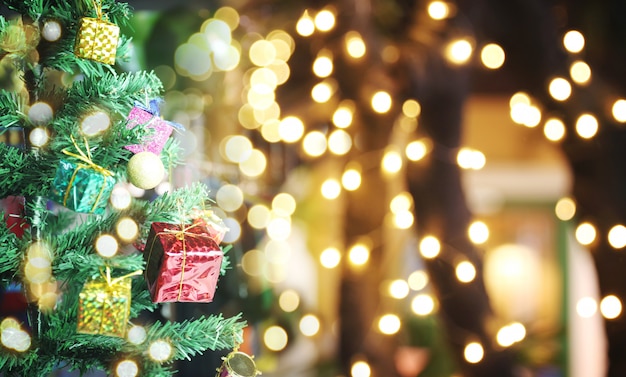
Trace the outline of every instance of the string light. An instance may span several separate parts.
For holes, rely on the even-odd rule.
[[[168,341],[162,340],[156,340],[150,344],[148,351],[150,358],[156,362],[161,363],[168,361],[172,357],[173,353],[173,349],[171,345]]]
[[[612,107],[612,114],[615,120],[621,123],[626,123],[626,100],[622,99],[617,99],[614,103]]]
[[[303,335],[310,337],[314,336],[319,333],[321,325],[320,326],[320,321],[314,314],[308,314],[303,316],[300,320],[299,325],[300,330]]]
[[[483,360],[484,354],[484,348],[480,343],[476,342],[472,342],[467,344],[464,350],[464,356],[467,362],[474,364],[478,363]]]
[[[38,127],[31,130],[29,136],[29,140],[31,144],[35,147],[42,147],[48,143],[50,135],[48,130],[44,127]]]
[[[577,301],[576,306],[576,311],[579,316],[583,318],[590,318],[596,314],[597,310],[597,303],[595,299],[591,297],[583,297]]]
[[[577,226],[575,233],[575,237],[579,243],[586,246],[591,244],[595,241],[596,237],[596,229],[591,223],[585,222]]]
[[[420,316],[426,316],[432,314],[435,308],[435,302],[431,295],[425,294],[418,294],[411,302],[411,310],[416,314]]]
[[[410,118],[416,118],[420,115],[421,111],[421,106],[418,101],[417,101],[413,99],[409,99],[404,102],[402,106],[402,111],[404,115]]]
[[[328,138],[328,148],[330,152],[336,155],[341,156],[347,154],[351,150],[352,146],[352,139],[349,133],[342,129],[339,129],[332,131]]]
[[[604,318],[609,319],[614,319],[620,316],[622,311],[622,304],[619,298],[613,295],[609,295],[604,297],[601,301],[600,306],[600,311]]]
[[[327,199],[332,200],[337,199],[341,192],[341,185],[336,179],[330,178],[323,182],[321,189],[322,196]]]
[[[123,360],[117,364],[116,369],[116,377],[136,377],[139,372],[139,368],[137,364],[134,360]]]
[[[393,222],[396,228],[401,229],[409,229],[413,226],[414,222],[414,216],[412,211],[405,210],[407,211],[401,211],[394,214],[393,218]]]
[[[489,238],[489,228],[484,222],[480,221],[473,221],[468,228],[468,235],[472,243],[479,245],[484,244]]]
[[[344,188],[349,191],[354,191],[358,189],[361,185],[362,179],[361,172],[356,169],[351,168],[345,171],[342,176],[342,184]]]
[[[106,234],[101,234],[97,239],[95,243],[95,249],[99,255],[105,258],[110,258],[116,255],[119,249],[118,241],[112,235]]]
[[[119,238],[126,242],[131,242],[135,240],[138,236],[139,232],[139,228],[137,223],[133,219],[128,217],[124,217],[119,220],[116,226],[116,231]]]
[[[353,266],[363,266],[369,261],[370,251],[368,247],[362,243],[357,243],[350,248],[348,252],[348,258],[350,262]]]
[[[574,201],[570,197],[561,198],[557,203],[555,207],[555,213],[558,218],[563,221],[568,221],[572,219],[575,215],[576,211],[576,205]]]
[[[296,32],[300,35],[304,37],[310,36],[314,33],[315,29],[315,24],[312,17],[308,14],[310,13],[306,9],[296,24]]]
[[[548,140],[556,142],[561,140],[564,138],[566,130],[565,124],[560,120],[556,118],[550,118],[545,121],[544,127],[544,134]]]
[[[84,118],[81,123],[81,130],[84,135],[89,136],[94,136],[105,131],[109,128],[111,124],[111,120],[108,114],[102,111],[95,111]]]
[[[274,325],[265,330],[263,337],[264,343],[269,350],[277,352],[283,350],[287,346],[288,342],[288,336],[286,331],[282,327]]]
[[[432,19],[437,20],[442,20],[448,17],[450,13],[450,9],[447,3],[440,1],[436,0],[429,3],[427,9],[428,14]]]
[[[425,271],[419,270],[411,273],[407,280],[410,288],[414,291],[419,291],[423,289],[427,286],[429,280],[427,275]]]
[[[318,131],[311,131],[304,136],[302,144],[304,152],[308,155],[312,157],[318,157],[324,154],[327,148],[327,144],[326,137],[322,132]]]
[[[353,120],[353,111],[354,106],[353,102],[349,101],[342,101],[342,102],[335,112],[334,112],[332,120],[334,125],[339,128],[348,128],[352,124]]]
[[[333,88],[329,82],[326,81],[319,83],[314,86],[311,91],[311,96],[314,101],[318,103],[325,103],[329,101],[333,94]]]
[[[147,338],[147,334],[145,328],[141,326],[135,325],[128,330],[127,338],[129,342],[133,344],[138,345],[142,344]]]
[[[473,264],[467,261],[463,261],[457,265],[455,270],[457,278],[460,282],[464,283],[468,283],[474,280],[476,276],[476,269]]]
[[[494,43],[491,43],[484,46],[481,51],[481,61],[485,67],[494,70],[500,68],[504,64],[505,60],[505,53],[503,49],[498,45]]]
[[[391,96],[388,92],[382,91],[378,91],[372,96],[371,101],[371,105],[373,110],[378,113],[383,114],[388,112],[391,108],[392,104],[392,100]]]
[[[251,227],[258,229],[264,229],[267,225],[269,223],[271,211],[267,206],[260,204],[256,204],[251,207],[248,211],[247,220]]]
[[[580,32],[575,30],[572,30],[567,32],[564,36],[563,40],[563,44],[567,51],[574,53],[578,53],[582,51],[585,45],[585,38]]]
[[[319,30],[323,32],[327,32],[333,29],[336,21],[334,13],[328,9],[324,9],[315,15],[314,21],[315,27]]]
[[[344,37],[345,48],[349,56],[355,59],[359,59],[365,56],[367,50],[366,45],[362,37],[358,32],[354,31],[348,31]]]
[[[559,77],[555,77],[557,78],[552,79],[549,85],[549,93],[555,100],[559,101],[563,101],[567,100],[570,96],[572,91],[571,85],[565,78]]]
[[[599,124],[597,119],[592,114],[587,113],[580,115],[576,122],[576,129],[577,133],[580,137],[584,139],[588,139],[593,138],[596,134],[598,130]]]
[[[396,174],[402,169],[403,163],[401,155],[397,151],[393,150],[388,150],[384,155],[382,161],[381,166],[384,172],[388,174]]]
[[[608,239],[609,243],[613,248],[617,249],[621,249],[626,247],[626,227],[622,225],[614,225],[610,230],[608,234]]]
[[[446,46],[445,53],[445,57],[452,63],[458,65],[462,65],[468,62],[472,55],[473,51],[473,47],[471,43],[466,39],[458,39],[452,41]]]
[[[291,289],[287,289],[280,294],[278,300],[279,307],[284,311],[288,313],[295,312],[293,311],[297,310],[300,304],[300,296],[295,290]]]
[[[351,365],[351,377],[370,377],[371,375],[371,369],[368,363],[364,361],[358,361]]]
[[[227,184],[220,187],[216,194],[216,202],[220,208],[226,211],[233,212],[239,209],[243,205],[244,197],[243,192],[240,187],[231,184]]]
[[[411,210],[413,204],[413,200],[410,193],[406,192],[401,192],[395,196],[390,202],[389,209],[390,207],[391,212],[395,214],[398,213]]]
[[[313,64],[313,71],[315,75],[321,78],[325,78],[331,75],[333,71],[333,67],[332,54],[329,50],[323,50],[318,53],[318,55]]]
[[[570,70],[570,75],[573,81],[581,85],[585,85],[590,81],[591,77],[591,70],[588,64],[582,61],[576,61],[571,64]]]
[[[284,142],[288,143],[292,143],[296,142],[300,140],[304,134],[305,127],[304,124],[300,118],[293,116],[289,116],[280,121],[278,131],[281,138]]]
[[[44,102],[35,102],[29,109],[27,114],[30,122],[34,125],[39,126],[47,125],[53,120],[54,114],[52,107],[48,104]]]
[[[338,249],[333,247],[325,248],[320,255],[320,262],[322,266],[328,269],[332,269],[337,267],[341,260],[341,254]]]
[[[422,256],[427,259],[432,259],[438,256],[441,250],[441,246],[439,240],[433,236],[428,235],[424,237],[419,244],[419,250]]]
[[[393,314],[385,314],[379,318],[378,325],[379,330],[384,334],[391,335],[395,334],[399,331],[401,327],[401,323],[400,319],[397,315]]]
[[[405,154],[409,160],[414,162],[419,161],[424,158],[427,154],[429,148],[424,140],[417,140],[411,142],[406,146],[405,150]]]
[[[388,288],[388,292],[390,296],[396,299],[403,299],[408,296],[410,292],[410,288],[408,282],[402,279],[398,279],[391,281]]]

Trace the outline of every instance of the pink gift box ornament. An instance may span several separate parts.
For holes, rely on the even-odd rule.
[[[164,120],[160,115],[159,105],[161,101],[156,99],[149,102],[149,108],[140,103],[136,103],[128,116],[127,128],[131,129],[139,125],[153,130],[149,137],[141,144],[137,144],[125,146],[125,149],[129,150],[134,153],[148,151],[153,153],[159,155],[174,129],[184,130],[183,126],[177,123]]]

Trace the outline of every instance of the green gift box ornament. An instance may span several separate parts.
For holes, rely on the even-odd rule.
[[[80,162],[74,162],[67,160],[60,160],[60,164],[58,168],[50,191],[49,198],[54,201],[76,212],[101,214],[104,213],[107,203],[110,197],[116,182],[112,172],[97,165],[92,161],[88,145],[86,155],[74,141],[78,154],[63,150],[66,155],[76,158]]]

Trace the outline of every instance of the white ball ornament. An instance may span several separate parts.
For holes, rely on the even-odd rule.
[[[159,156],[151,152],[146,151],[135,154],[129,161],[127,168],[127,173],[130,183],[139,188],[148,190],[157,186],[163,179],[165,172],[164,166]]]
[[[62,31],[61,25],[56,21],[46,21],[44,24],[41,32],[42,36],[46,41],[53,42],[57,41],[61,37]]]

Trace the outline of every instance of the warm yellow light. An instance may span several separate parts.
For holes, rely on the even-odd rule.
[[[281,216],[291,216],[295,211],[297,206],[295,198],[291,195],[287,193],[278,193],[272,201],[272,211]]]
[[[521,341],[525,338],[526,334],[526,329],[522,323],[515,322],[508,325],[504,326],[499,330],[497,334],[496,339],[499,345],[503,347],[508,347],[516,343]]]
[[[149,348],[148,353],[151,359],[159,363],[167,362],[171,357],[174,351],[171,345],[168,341],[162,340],[156,340],[150,344]]]
[[[303,316],[300,320],[299,325],[300,330],[302,334],[309,337],[314,336],[319,333],[320,327],[320,320],[316,316],[311,314],[308,314]]]
[[[580,32],[575,30],[572,30],[567,32],[564,36],[563,41],[564,46],[566,50],[572,53],[578,53],[582,51],[585,45],[585,38]]]
[[[256,249],[252,249],[247,251],[241,258],[241,266],[243,271],[247,274],[251,276],[261,276],[267,264],[267,260],[265,254],[261,251]]]
[[[230,136],[224,139],[224,152],[229,161],[238,163],[245,160],[249,157],[253,147],[252,143],[248,137],[241,135],[233,135],[235,136]]]
[[[327,144],[326,137],[322,132],[318,131],[311,131],[304,136],[303,143],[303,149],[306,154],[312,157],[318,157],[324,154],[327,148]]]
[[[296,311],[300,304],[300,296],[295,290],[291,289],[287,289],[280,294],[278,299],[278,303],[281,309],[286,312],[290,313]]]
[[[591,297],[583,297],[577,301],[576,306],[576,311],[579,316],[583,318],[589,318],[595,315],[597,311],[597,303],[595,299]]]
[[[369,364],[364,361],[357,361],[352,365],[351,370],[351,377],[370,377],[371,375],[371,369],[369,365]]]
[[[451,42],[446,46],[445,53],[446,58],[451,62],[455,64],[460,65],[467,63],[471,57],[473,51],[473,47],[469,40],[463,39],[459,39]]]
[[[390,174],[395,174],[399,172],[402,168],[403,163],[401,154],[394,150],[390,150],[385,153],[383,157],[381,166],[384,172]]]
[[[257,40],[250,46],[249,55],[250,61],[257,66],[264,67],[269,65],[276,60],[277,53],[276,49],[272,43],[266,40]]]
[[[464,283],[468,283],[474,280],[476,276],[477,271],[473,264],[467,261],[463,261],[458,264],[457,265],[455,270],[457,278],[460,282]]]
[[[142,344],[147,338],[147,334],[145,328],[141,326],[137,325],[133,325],[128,331],[127,336],[128,341],[133,344],[138,345]]]
[[[348,153],[352,147],[352,139],[349,133],[342,129],[337,129],[332,131],[328,138],[328,148],[330,152],[334,154],[339,156],[344,155]]]
[[[279,241],[287,239],[291,233],[291,223],[289,219],[281,217],[277,217],[271,219],[268,224],[266,229],[268,237],[273,240],[277,240]]]
[[[320,262],[322,266],[328,269],[332,269],[338,266],[341,260],[341,254],[338,249],[333,247],[329,247],[322,251],[320,255]]]
[[[379,330],[384,334],[388,335],[392,335],[397,333],[401,327],[401,323],[400,319],[397,315],[393,314],[385,314],[379,318],[378,325]]]
[[[389,93],[384,91],[378,91],[372,96],[371,103],[372,108],[375,112],[380,113],[387,113],[391,109],[392,103],[392,99]]]
[[[549,93],[555,100],[559,101],[563,101],[567,100],[570,96],[572,92],[572,88],[570,83],[565,78],[559,77],[555,77],[557,78],[552,79],[549,85]]]
[[[322,196],[327,199],[331,200],[336,199],[340,195],[341,191],[341,186],[339,182],[335,179],[329,178],[322,184],[321,189]]]
[[[322,82],[317,84],[312,88],[311,92],[311,96],[314,101],[318,103],[325,103],[329,101],[333,94],[333,89],[327,82]]]
[[[617,297],[613,295],[608,295],[601,300],[600,307],[600,311],[604,318],[609,319],[614,319],[620,316],[622,311],[622,305],[621,300]]]
[[[598,121],[594,115],[587,113],[580,115],[576,122],[576,129],[577,133],[581,138],[585,139],[589,139],[594,137],[598,131],[599,125]]]
[[[242,190],[239,186],[231,184],[221,186],[217,191],[216,196],[216,202],[220,208],[226,211],[233,212],[239,209],[243,205],[244,199],[244,195]]]
[[[345,36],[344,40],[345,44],[346,52],[347,50],[349,56],[353,58],[358,59],[362,57],[366,54],[366,46],[364,41],[362,37],[358,32],[354,31],[349,31]]]
[[[119,246],[117,240],[112,236],[108,234],[101,234],[97,239],[95,245],[96,250],[99,255],[105,258],[110,258],[114,256],[119,250]]]
[[[570,75],[573,81],[579,84],[583,85],[588,83],[591,78],[591,70],[588,64],[582,61],[574,61],[570,67]]]
[[[318,55],[313,64],[313,71],[315,75],[321,78],[327,77],[331,75],[333,71],[333,65],[332,54],[326,50],[322,50]]]
[[[314,21],[316,28],[324,33],[333,29],[336,21],[334,13],[329,10],[322,10],[315,16]]]
[[[468,235],[470,239],[473,243],[478,245],[483,244],[489,239],[490,232],[488,226],[484,222],[480,221],[473,221],[468,228]]]
[[[415,291],[419,291],[423,289],[427,286],[428,282],[428,276],[426,272],[422,270],[413,271],[409,276],[407,280],[410,288]]]
[[[622,99],[617,99],[614,103],[612,107],[612,114],[615,120],[621,123],[626,123],[626,100]]]
[[[251,227],[257,229],[264,229],[269,222],[271,214],[270,210],[267,206],[260,204],[256,204],[251,207],[248,211],[247,220]]]
[[[572,219],[575,215],[576,211],[576,205],[573,199],[567,197],[560,199],[557,203],[555,207],[555,213],[558,218],[563,221],[567,221]]]
[[[357,243],[350,248],[348,252],[348,258],[351,264],[358,266],[362,266],[366,264],[369,260],[370,252],[369,248],[365,245],[361,243]]]
[[[241,172],[245,175],[249,177],[257,177],[264,173],[267,166],[267,159],[263,153],[263,152],[257,149],[253,149],[249,158],[246,160],[239,163],[239,168]]]
[[[523,92],[518,92],[511,96],[511,97],[509,101],[510,108],[513,108],[515,105],[520,104],[529,105],[531,104],[531,100],[528,94],[527,94]]]
[[[442,20],[448,17],[450,13],[450,9],[448,4],[445,2],[436,0],[429,3],[428,6],[427,11],[430,17],[435,20]]]
[[[414,223],[414,216],[412,212],[410,211],[399,211],[393,215],[394,226],[399,229],[408,229],[412,227]]]
[[[305,128],[304,124],[300,118],[293,116],[288,116],[280,121],[278,131],[281,138],[284,142],[288,143],[292,143],[296,142],[301,139],[304,133]]]
[[[424,140],[417,140],[411,142],[406,146],[405,153],[408,159],[412,161],[418,161],[424,158],[428,152],[428,146]]]
[[[505,60],[505,53],[501,46],[494,43],[486,44],[481,51],[481,60],[484,66],[490,69],[498,69],[504,64]]]
[[[282,327],[274,325],[276,326],[271,326],[267,329],[265,331],[263,335],[264,344],[272,351],[281,351],[287,346],[288,342],[288,336],[286,331]]]
[[[413,99],[409,99],[404,102],[402,106],[402,111],[404,115],[410,118],[416,118],[420,115],[421,111],[421,106],[418,101],[417,101]]]
[[[419,294],[412,300],[411,305],[411,310],[416,314],[422,316],[426,316],[432,314],[435,308],[435,301],[430,295],[426,294]]]
[[[484,154],[480,151],[464,147],[460,149],[457,155],[457,162],[462,169],[466,169],[479,170],[485,166],[486,162],[486,158]]]
[[[484,351],[483,347],[480,343],[476,342],[471,343],[467,344],[464,350],[464,356],[467,362],[474,364],[478,363],[483,360],[484,355]]]
[[[336,108],[338,109],[334,112],[332,120],[334,125],[339,128],[345,128],[349,127],[352,123],[353,119],[353,113],[352,106],[350,106],[348,102]]]
[[[46,127],[39,127],[32,129],[29,135],[29,140],[34,147],[42,147],[48,143],[50,136],[48,131]]]
[[[436,237],[428,235],[424,237],[419,244],[419,249],[422,256],[427,259],[431,259],[437,257],[441,250],[441,245],[439,241]]]
[[[577,226],[575,233],[575,236],[578,242],[583,245],[589,245],[595,241],[596,237],[596,229],[591,223],[585,222]]]
[[[544,127],[544,134],[548,140],[556,142],[561,140],[565,137],[566,129],[565,125],[560,119],[554,118],[550,118],[545,121]]]
[[[409,285],[407,281],[401,279],[397,279],[392,281],[389,285],[388,290],[390,296],[396,299],[403,299],[407,297],[410,291]]]
[[[608,234],[608,239],[609,243],[613,248],[617,249],[621,249],[626,247],[626,227],[620,224],[612,227]]]
[[[305,10],[303,14],[298,21],[296,25],[296,32],[300,35],[304,37],[310,36],[314,33],[315,29],[315,24],[312,17],[309,15],[308,10]]]
[[[362,177],[360,171],[355,169],[348,169],[343,173],[342,178],[342,184],[345,189],[349,191],[354,191],[358,189],[361,185]]]
[[[406,192],[402,192],[395,196],[390,202],[390,209],[393,214],[405,211],[409,211],[412,207],[413,203],[413,199],[410,193]]]
[[[116,226],[116,231],[119,238],[126,242],[130,242],[134,241],[137,237],[139,233],[139,227],[135,220],[131,218],[127,217],[122,217],[118,222]]]

